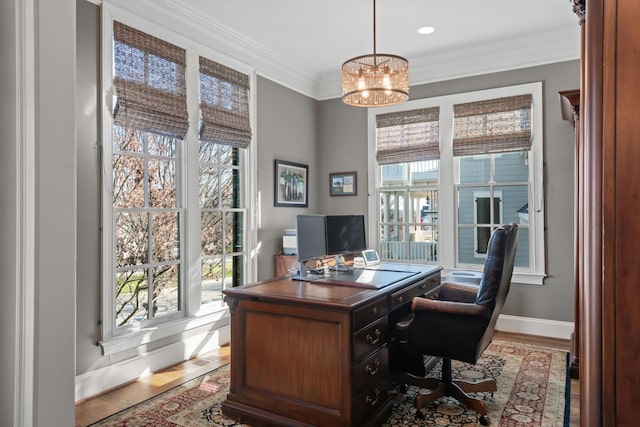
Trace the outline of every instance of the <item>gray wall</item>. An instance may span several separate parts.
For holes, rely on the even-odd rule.
[[[265,78],[259,77],[257,84],[257,136],[256,140],[258,164],[259,219],[258,240],[260,247],[258,262],[258,279],[262,280],[274,277],[275,267],[273,256],[281,251],[283,230],[296,227],[295,219],[297,214],[306,213],[321,213],[320,206],[321,194],[329,189],[323,182],[329,178],[320,170],[322,146],[316,143],[319,124],[317,114],[318,102],[305,96],[277,84]],[[286,207],[274,207],[274,159],[284,160],[308,165],[309,192],[308,197],[308,208]]]
[[[75,380],[76,254],[76,178],[75,87],[76,75],[75,66],[76,0],[61,0],[54,2],[36,2],[36,47],[35,162],[35,309],[35,365],[34,409],[36,425],[71,426],[74,420]]]
[[[348,107],[340,99],[320,102],[318,145],[321,149],[320,155],[321,161],[321,200],[322,212],[328,214],[352,214],[367,213],[368,201],[367,193],[368,189],[367,128],[367,108]],[[329,173],[357,171],[357,196],[329,196]]]
[[[19,289],[16,249],[20,247],[17,234],[18,222],[16,214],[16,207],[18,188],[18,180],[16,162],[19,143],[16,132],[17,107],[16,92],[16,27],[15,16],[16,4],[12,1],[2,1],[0,5],[0,55],[3,59],[0,63],[0,141],[0,179],[3,184],[0,188],[0,233],[2,237],[0,249],[0,269],[3,273],[1,282],[0,315],[0,346],[3,350],[0,359],[0,393],[3,397],[0,401],[0,426],[10,426],[14,424],[15,384],[16,361],[15,353],[17,313],[16,308],[16,295]]]
[[[571,125],[561,119],[558,91],[579,88],[579,60],[571,61],[417,86],[410,89],[411,100],[493,88],[539,81],[543,81],[544,125],[544,178],[546,217],[546,267],[548,275],[543,286],[517,284],[512,287],[503,312],[512,315],[562,321],[573,321],[573,182],[574,134]],[[335,171],[356,170],[358,174],[358,197],[328,197],[328,182],[322,192],[321,206],[325,213],[358,212],[367,212],[367,200],[365,196],[367,168],[366,158],[367,120],[366,111],[344,105],[340,99],[321,101],[320,107],[318,144],[321,148],[321,179],[328,181],[328,174]]]

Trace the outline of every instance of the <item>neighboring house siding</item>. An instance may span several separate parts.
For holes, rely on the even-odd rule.
[[[489,186],[480,184],[488,183],[490,176],[490,165],[489,156],[484,157],[472,157],[460,158],[461,170],[460,183],[465,184],[478,184],[478,186],[461,188],[459,193],[458,208],[458,224],[475,224],[474,212],[476,208],[475,201],[475,196],[478,192],[489,193]],[[521,219],[518,211],[528,203],[528,189],[524,186],[507,186],[495,185],[494,190],[496,195],[500,194],[502,211],[499,222],[504,223],[520,223]],[[496,182],[528,182],[528,166],[520,155],[495,156]],[[459,258],[458,262],[462,264],[480,264],[484,261],[475,254],[474,228],[459,228],[458,232]],[[529,230],[525,227],[521,227],[519,232],[518,247],[515,264],[519,266],[528,266],[529,254]]]

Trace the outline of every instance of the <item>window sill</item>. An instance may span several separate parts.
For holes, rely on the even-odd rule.
[[[512,283],[521,284],[544,285],[544,279],[546,278],[546,274],[526,273],[513,273],[512,279]]]
[[[534,273],[530,273],[518,272],[514,271],[512,278],[512,283],[518,284],[537,285],[543,285],[547,274]],[[454,271],[468,270],[469,271],[478,271],[480,270],[466,269],[445,268],[442,270],[441,275],[443,280],[450,273]]]
[[[213,323],[225,318],[229,317],[229,310],[226,308],[203,316],[186,318],[156,326],[142,329],[131,334],[124,336],[98,342],[101,349],[101,355],[106,356],[116,354],[120,352],[130,350],[143,345],[172,336],[181,334],[202,326]]]

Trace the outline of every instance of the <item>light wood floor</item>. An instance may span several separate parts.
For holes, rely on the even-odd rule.
[[[77,403],[76,407],[75,422],[76,427],[85,427],[90,424],[145,400],[225,364],[230,362],[230,348],[227,346],[201,357],[195,358],[167,369],[100,395]],[[569,351],[570,341],[526,335],[497,332],[493,337],[500,340],[537,345]],[[571,409],[570,427],[579,427],[579,380],[571,379]]]

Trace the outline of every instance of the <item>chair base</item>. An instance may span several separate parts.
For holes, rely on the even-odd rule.
[[[400,373],[398,379],[402,382],[414,385],[421,388],[430,390],[427,392],[419,392],[414,402],[416,409],[423,408],[439,398],[447,396],[452,397],[467,407],[475,411],[483,417],[488,413],[485,402],[479,399],[470,396],[466,393],[485,392],[493,392],[497,391],[497,385],[495,380],[491,379],[474,382],[459,380],[453,380],[451,377],[451,359],[442,358],[442,379],[419,377],[409,373]]]

